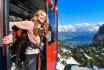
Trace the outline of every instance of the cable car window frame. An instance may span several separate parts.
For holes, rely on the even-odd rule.
[[[55,11],[51,11],[51,9],[48,13],[49,21],[49,33],[48,31],[49,35],[48,44],[52,44],[51,43],[56,41],[57,39],[57,25],[56,27],[57,21],[57,17],[55,13]]]

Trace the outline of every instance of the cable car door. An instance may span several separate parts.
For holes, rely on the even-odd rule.
[[[3,0],[0,0],[0,70],[4,69],[3,68],[3,64],[2,60],[3,60],[2,47],[2,30],[1,32],[2,28],[2,26],[3,22],[2,24],[3,20],[3,14],[2,16],[3,12],[3,8],[2,3],[3,5]]]
[[[55,12],[50,10],[48,13],[49,19],[49,37],[48,41],[47,54],[47,70],[55,70],[56,66],[57,58],[57,19],[58,21],[57,16]]]

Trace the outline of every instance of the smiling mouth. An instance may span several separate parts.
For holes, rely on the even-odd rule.
[[[41,18],[39,19],[44,19],[42,18]]]
[[[41,18],[39,19],[43,20],[45,19]]]

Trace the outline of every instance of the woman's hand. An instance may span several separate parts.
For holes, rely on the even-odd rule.
[[[49,34],[48,34],[46,35],[45,35],[48,40],[49,38]]]
[[[3,44],[9,44],[13,42],[13,34],[9,34],[9,35],[3,38]]]

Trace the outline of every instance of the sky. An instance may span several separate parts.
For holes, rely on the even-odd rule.
[[[104,0],[58,0],[58,5],[57,5],[59,16],[59,25],[63,25],[61,24],[65,25],[82,24],[80,23],[84,24],[82,23],[86,24],[84,23],[91,24],[97,24],[102,23],[100,24],[104,23]]]

